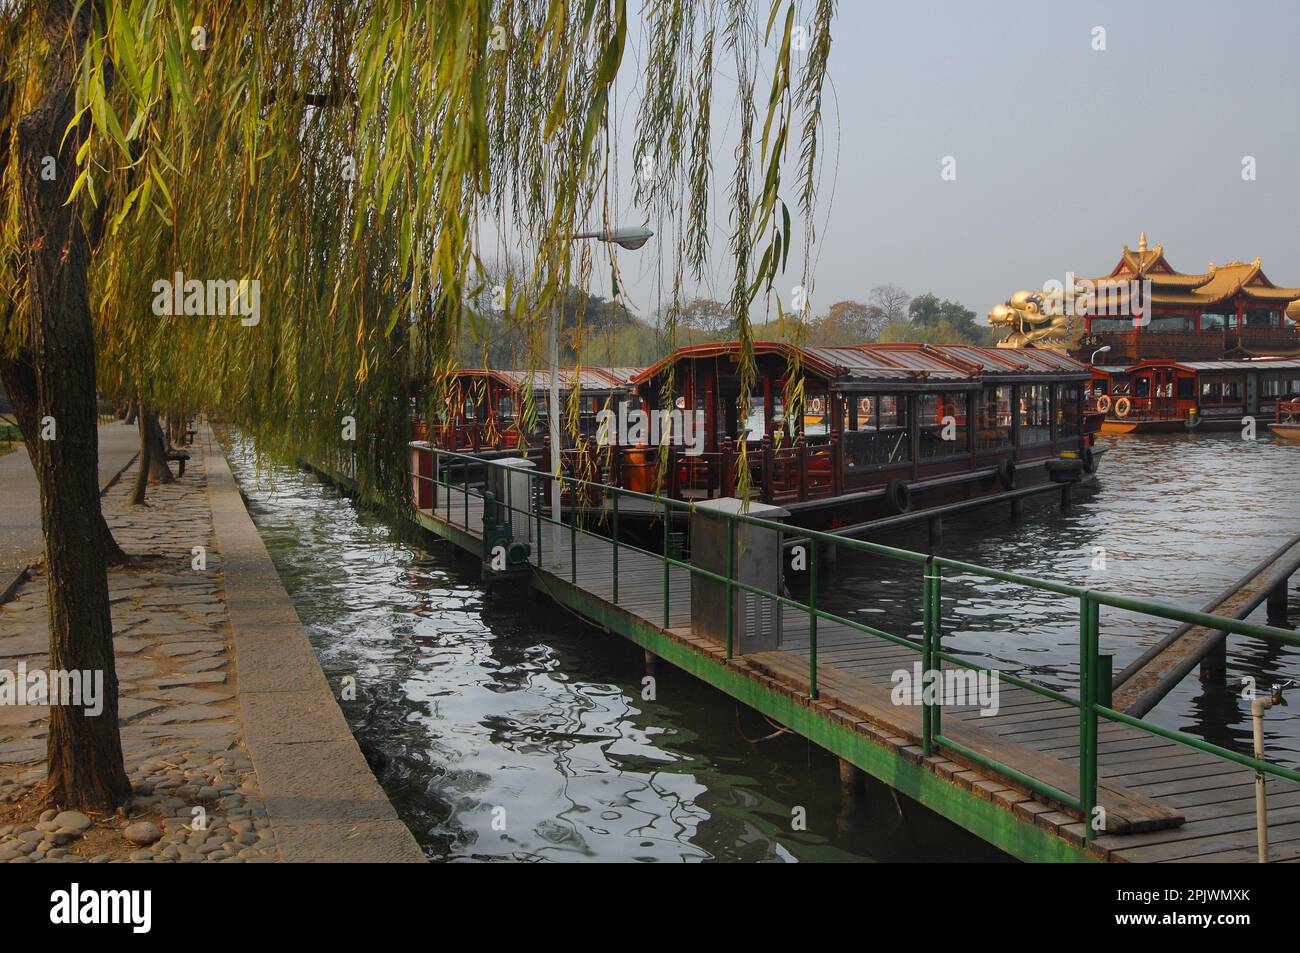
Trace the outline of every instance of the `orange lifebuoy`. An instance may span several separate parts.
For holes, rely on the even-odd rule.
[[[1131,400],[1126,396],[1122,396],[1115,401],[1115,413],[1117,417],[1122,418],[1126,417],[1129,413],[1131,409]]]
[[[1098,411],[1104,414],[1110,410],[1111,404],[1111,399],[1109,395],[1103,394],[1098,397],[1096,402]]]

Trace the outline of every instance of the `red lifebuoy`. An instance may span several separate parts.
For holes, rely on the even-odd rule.
[[[1106,413],[1111,409],[1111,399],[1109,395],[1103,394],[1097,398],[1096,404],[1099,412]]]

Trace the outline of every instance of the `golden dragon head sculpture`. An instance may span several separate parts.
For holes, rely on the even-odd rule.
[[[1077,299],[1068,306],[1062,294],[1046,291],[1018,291],[1009,298],[1005,304],[995,306],[988,313],[989,324],[1003,331],[1003,338],[997,343],[997,347],[1010,348],[1038,347],[1065,350],[1077,344],[1083,333],[1083,322],[1079,306],[1082,302]]]

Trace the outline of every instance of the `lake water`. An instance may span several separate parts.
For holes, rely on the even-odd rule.
[[[517,589],[485,594],[473,565],[459,564],[450,547],[360,508],[296,468],[255,461],[248,447],[236,444],[229,455],[258,527],[331,681],[354,674],[358,699],[342,703],[349,722],[396,808],[432,859],[553,861],[854,860],[981,860],[1003,856],[957,827],[873,782],[858,804],[840,797],[835,758],[683,673],[661,666],[655,700],[643,700],[641,650]],[[1023,519],[1012,523],[1002,507],[947,519],[940,553],[965,561],[1199,608],[1300,528],[1300,447],[1221,435],[1111,436],[1097,486],[1081,490],[1065,514],[1047,497],[1026,504]],[[945,646],[1056,687],[1073,685],[1078,670],[1074,606],[1048,594],[954,577],[943,584]],[[1267,683],[1300,674],[1300,653],[1232,639],[1228,686],[1203,686],[1193,675],[1153,711],[1151,719],[1236,747],[1249,745],[1248,707],[1233,686],[1245,674]],[[823,604],[895,632],[907,632],[919,619],[917,570],[846,553],[823,579]],[[1105,610],[1102,641],[1120,668],[1169,627]],[[1300,753],[1300,724],[1286,707],[1267,714],[1269,753],[1293,765]],[[917,550],[928,546],[923,529],[880,540]],[[1300,618],[1300,601],[1292,590],[1292,618]]]

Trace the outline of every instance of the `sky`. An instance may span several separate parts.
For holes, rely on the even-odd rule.
[[[1040,288],[1045,280],[1107,274],[1125,245],[1136,248],[1140,230],[1182,271],[1201,273],[1208,263],[1262,257],[1265,271],[1277,285],[1300,286],[1300,115],[1299,1],[1293,0],[1070,2],[874,2],[843,0],[833,23],[822,179],[811,298],[814,313],[843,298],[866,300],[872,286],[892,282],[914,295],[929,292],[959,301],[981,315],[1020,288]],[[714,104],[714,189],[718,207],[711,277],[691,292],[726,299],[729,286],[725,201],[735,137],[734,94],[720,81]],[[620,253],[620,265],[635,311],[648,316],[663,299],[672,255],[656,237],[642,252]],[[644,48],[638,31],[633,29],[620,80],[622,167],[630,167],[636,95],[632,81]],[[645,216],[631,208],[630,169],[622,168],[621,221],[632,225]],[[798,285],[802,274],[793,252],[783,285]],[[955,160],[955,179],[941,178],[945,156]],[[793,177],[783,185],[783,198],[796,207]],[[1243,180],[1244,158],[1254,157],[1255,179]],[[1104,29],[1104,50],[1095,50],[1098,26]]]

